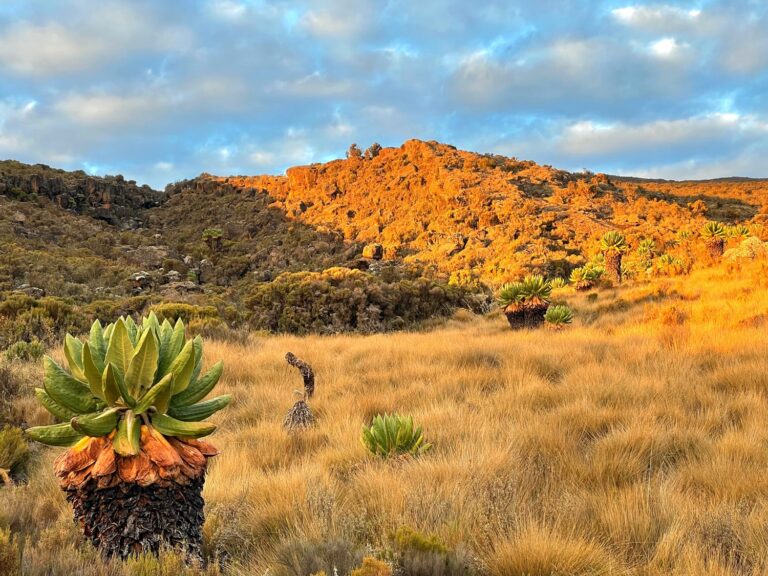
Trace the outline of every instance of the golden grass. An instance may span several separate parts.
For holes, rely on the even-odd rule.
[[[207,343],[208,360],[224,359],[226,368],[220,391],[235,395],[234,405],[216,418],[221,427],[211,439],[223,450],[210,469],[204,495],[207,503],[206,553],[229,559],[224,574],[293,574],[276,568],[291,543],[335,542],[360,550],[387,548],[392,532],[409,525],[475,557],[479,573],[495,575],[755,575],[768,573],[768,306],[764,268],[756,265],[739,271],[712,269],[658,283],[601,291],[596,296],[565,294],[577,314],[573,327],[562,331],[511,332],[502,317],[461,318],[429,332],[363,336],[307,337],[253,337],[247,344]],[[55,547],[67,545],[67,555],[98,564],[69,523],[69,511],[49,471],[55,450],[43,449],[29,486],[0,490],[0,525],[38,542],[24,551],[29,574],[38,574]],[[360,441],[361,426],[375,414],[384,411],[412,414],[434,448],[419,459],[388,461],[368,456]],[[317,395],[310,403],[319,420],[316,429],[289,437],[280,426],[301,379],[282,359],[289,350],[311,363],[317,374]],[[41,417],[26,399],[21,401],[36,421]]]

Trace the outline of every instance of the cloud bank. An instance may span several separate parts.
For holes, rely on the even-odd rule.
[[[396,145],[409,138],[437,139],[468,149],[506,154],[567,168],[672,178],[768,175],[768,6],[747,0],[651,3],[490,0],[472,3],[456,0],[275,0],[202,0],[198,2],[135,0],[11,0],[0,6],[0,156],[99,173],[119,173],[157,187],[204,171],[223,174],[281,173],[287,166],[341,157],[350,143]]]

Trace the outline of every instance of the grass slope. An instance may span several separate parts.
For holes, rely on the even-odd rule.
[[[463,312],[444,327],[428,332],[366,336],[252,337],[246,345],[212,341],[205,349],[209,363],[224,358],[226,368],[221,392],[235,395],[234,406],[216,420],[221,427],[212,439],[222,450],[209,473],[206,488],[206,554],[228,559],[224,574],[310,574],[320,565],[331,575],[333,563],[343,576],[366,549],[392,549],[391,534],[404,525],[435,536],[458,558],[470,559],[480,574],[512,576],[535,575],[687,575],[755,576],[768,573],[768,315],[768,270],[763,262],[736,269],[715,268],[644,285],[584,294],[560,293],[576,309],[575,325],[564,331],[510,332],[503,317],[477,318]],[[56,449],[40,449],[27,486],[0,489],[0,525],[24,539],[23,574],[181,574],[174,556],[123,567],[102,564],[80,539],[50,470]],[[386,461],[369,458],[359,440],[362,423],[385,410],[414,415],[434,449],[417,460]],[[280,423],[301,380],[281,358],[290,349],[314,365],[319,387],[311,404],[319,419],[318,427],[298,436],[286,436]],[[30,395],[39,378],[38,366],[12,365],[26,387],[15,405],[30,425],[46,421]],[[438,562],[437,574],[457,573]]]

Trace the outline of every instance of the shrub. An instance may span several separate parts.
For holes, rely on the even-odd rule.
[[[356,546],[344,540],[331,539],[323,541],[288,541],[278,548],[276,556],[276,568],[274,572],[275,576],[304,576],[323,572],[329,575],[340,574],[348,574],[356,567],[360,566],[363,556]]]
[[[154,312],[160,322],[167,320],[174,324],[179,318],[185,323],[189,323],[193,320],[201,320],[218,319],[218,310],[213,306],[201,306],[185,303],[177,303],[170,302],[152,305],[149,311]]]
[[[36,339],[30,342],[22,341],[17,342],[5,350],[5,355],[6,360],[11,361],[15,360],[35,362],[41,359],[45,351],[45,347],[40,341]]]
[[[425,278],[412,271],[385,268],[375,275],[358,270],[345,268],[332,268],[319,272],[282,273],[275,280],[256,285],[246,300],[250,325],[252,329],[301,334],[312,333],[362,332],[367,333],[402,329],[434,317],[448,317],[457,307],[471,307],[470,292],[465,288]]]
[[[466,576],[473,573],[471,560],[463,551],[451,550],[434,535],[427,535],[407,527],[400,527],[392,537],[394,552],[394,561],[397,566],[397,573],[412,576]]]
[[[399,550],[414,550],[424,552],[429,552],[446,553],[449,549],[434,535],[426,535],[404,525],[398,529],[393,536],[395,547]]]
[[[570,308],[566,305],[556,305],[554,306],[550,306],[547,310],[544,318],[547,326],[556,329],[561,328],[571,323],[573,319],[573,314]]]
[[[13,427],[5,427],[0,433],[0,482],[7,484],[11,483],[11,476],[18,474],[23,468],[29,456],[29,450],[21,429]]]
[[[350,576],[392,576],[392,569],[390,565],[382,561],[369,556],[366,556],[363,560],[362,565],[351,572]]]
[[[395,414],[376,415],[370,426],[363,426],[362,441],[364,446],[374,455],[385,457],[400,455],[406,455],[417,456],[431,449],[431,444],[425,443],[421,427],[414,428],[414,422],[411,416],[406,417]]]
[[[0,303],[0,348],[6,348],[17,342],[38,340],[44,343],[52,343],[56,341],[67,332],[75,332],[86,325],[86,319],[73,304],[59,298],[47,297],[36,299],[24,294],[12,293]]]

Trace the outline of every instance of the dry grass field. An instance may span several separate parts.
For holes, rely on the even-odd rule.
[[[348,574],[367,555],[386,559],[396,552],[398,528],[411,527],[432,543],[408,552],[408,574],[695,576],[754,576],[768,574],[768,269],[757,262],[741,269],[715,268],[625,289],[556,293],[575,309],[575,323],[565,330],[510,331],[502,315],[481,318],[462,313],[446,324],[419,332],[367,336],[293,337],[252,335],[246,343],[210,342],[206,347],[208,362],[224,359],[226,368],[220,391],[235,395],[233,406],[213,418],[221,427],[210,439],[222,450],[209,472],[205,492],[207,518],[204,531],[207,558],[222,560],[223,569],[212,562],[207,574],[302,576],[317,572]],[[198,574],[169,553],[158,561],[143,558],[124,565],[103,563],[71,524],[71,513],[50,470],[58,449],[39,448],[31,464],[29,484],[0,489],[0,529],[11,529],[13,544],[0,531],[0,551],[23,551],[22,572],[26,575]],[[389,460],[372,458],[360,442],[361,427],[376,413],[412,414],[434,449],[418,458]],[[290,350],[314,365],[318,381],[316,397],[309,402],[319,419],[315,429],[289,437],[280,423],[302,381],[282,358]],[[39,377],[39,367],[15,363],[10,367],[25,387],[16,405],[30,425],[49,422],[30,394]]]

